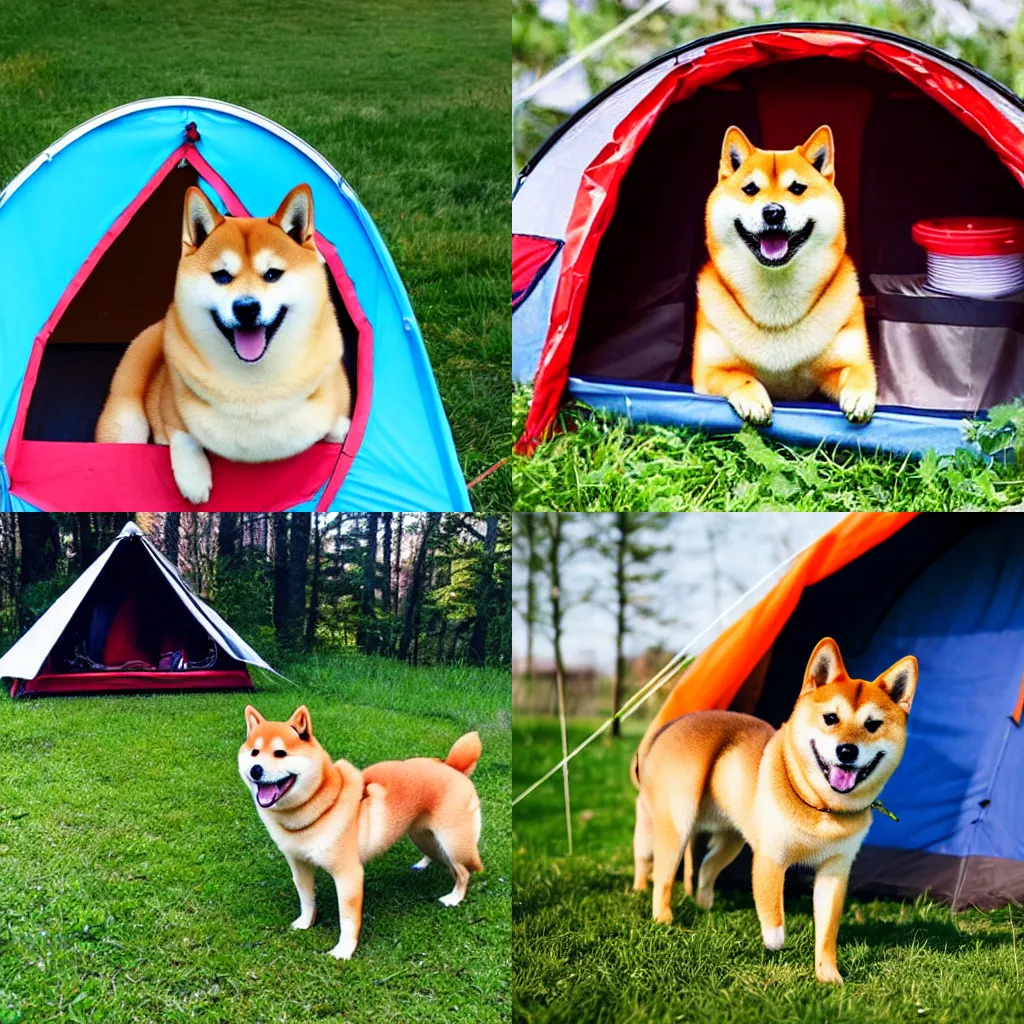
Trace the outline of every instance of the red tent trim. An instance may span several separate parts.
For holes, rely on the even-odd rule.
[[[515,445],[516,453],[530,455],[549,434],[566,388],[571,354],[598,245],[613,216],[620,184],[636,152],[664,108],[688,98],[701,87],[715,83],[735,72],[776,62],[826,55],[850,61],[864,60],[900,74],[930,96],[987,142],[1017,179],[1024,185],[1024,136],[1009,123],[991,102],[929,55],[876,38],[836,30],[784,29],[734,38],[710,45],[705,52],[672,69],[616,126],[613,136],[584,171],[567,227],[563,260],[546,338],[535,380],[534,395],[522,435]]]
[[[228,511],[255,506],[267,511],[282,511],[318,498],[317,510],[326,510],[339,490],[359,450],[369,416],[373,382],[373,331],[334,245],[317,232],[317,244],[331,272],[358,331],[357,396],[350,431],[344,445],[322,442],[288,459],[262,464],[237,463],[210,455],[215,485],[210,502],[194,506],[183,498],[173,480],[168,447],[160,445],[103,445],[93,442],[27,441],[22,434],[46,343],[67,308],[93,270],[142,205],[180,161],[186,160],[219,196],[231,216],[249,216],[239,198],[191,142],[183,143],[168,156],[148,183],[107,230],[72,279],[35,340],[21,390],[17,412],[5,455],[10,481],[9,490],[23,500],[44,510],[134,511],[141,507],[178,511]]]
[[[547,271],[564,244],[561,240],[526,234],[512,234],[512,310],[515,311],[531,294],[534,288]]]

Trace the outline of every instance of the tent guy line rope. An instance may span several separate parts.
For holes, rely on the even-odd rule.
[[[646,683],[613,715],[606,719],[596,730],[533,783],[515,797],[512,802],[513,807],[531,794],[608,729],[616,719],[624,720],[632,715],[651,696],[694,660],[694,656],[688,656],[687,652],[710,630],[719,623],[746,599],[776,574],[785,569],[821,539],[818,536],[774,567],[699,631]]]

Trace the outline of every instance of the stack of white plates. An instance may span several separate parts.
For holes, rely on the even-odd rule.
[[[1013,294],[1024,290],[1024,255],[1017,253],[999,255],[953,256],[927,252],[927,281],[930,288],[945,293],[967,297],[990,298]]]

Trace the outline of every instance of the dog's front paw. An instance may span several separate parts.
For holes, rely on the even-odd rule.
[[[876,395],[874,391],[863,389],[848,389],[840,393],[839,400],[840,407],[849,422],[856,424],[868,423],[874,414],[876,403]]]
[[[330,951],[330,955],[337,960],[350,960],[356,948],[356,940],[343,939]]]
[[[758,427],[771,425],[773,409],[771,399],[763,385],[758,380],[750,380],[732,392],[728,397],[729,403],[741,418],[746,422]]]
[[[714,898],[714,893],[712,889],[698,888],[695,900],[698,907],[707,910],[712,909]]]
[[[830,964],[818,963],[816,966],[816,977],[819,982],[826,983],[844,984],[844,980],[835,964]]]
[[[764,944],[766,948],[772,951],[776,951],[780,949],[784,946],[785,938],[785,931],[783,926],[772,928],[762,926],[762,935]]]
[[[347,437],[351,427],[351,419],[346,416],[340,416],[325,439],[332,443],[343,443]]]
[[[653,913],[653,920],[658,923],[669,925],[673,923],[673,912],[669,907]]]
[[[307,914],[304,912],[291,923],[291,928],[297,930],[306,930],[310,928],[314,922],[315,918],[315,913],[311,913]]]
[[[212,488],[212,470],[208,459],[202,447],[196,439],[184,431],[178,431],[172,437],[170,443],[170,454],[173,475],[180,492],[185,499],[194,505],[208,502]]]

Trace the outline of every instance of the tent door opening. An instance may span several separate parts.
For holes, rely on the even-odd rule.
[[[696,275],[708,258],[704,237],[704,206],[715,183],[724,130],[735,123],[761,148],[787,149],[800,144],[821,124],[831,125],[836,141],[836,182],[846,206],[848,249],[859,272],[880,383],[880,403],[915,410],[974,412],[1024,392],[1024,304],[1017,300],[957,300],[970,306],[1003,307],[995,331],[975,329],[968,323],[921,324],[894,332],[871,276],[923,275],[926,255],[911,239],[912,223],[923,218],[960,215],[1024,217],[1024,190],[987,144],[928,95],[901,76],[865,63],[816,57],[740,71],[666,109],[637,150],[623,178],[612,218],[596,250],[570,366],[571,377],[689,387],[696,308]],[[926,386],[906,388],[907,376],[921,376]]]
[[[164,317],[172,301],[179,257],[183,206],[186,189],[204,184],[197,170],[184,160],[171,169],[133,215],[79,287],[46,340],[35,384],[30,397],[23,436],[28,441],[91,442],[115,369],[129,343],[144,329]],[[344,340],[344,365],[350,384],[355,408],[359,332],[330,268],[325,265],[331,297]],[[208,185],[207,194],[216,194]]]

